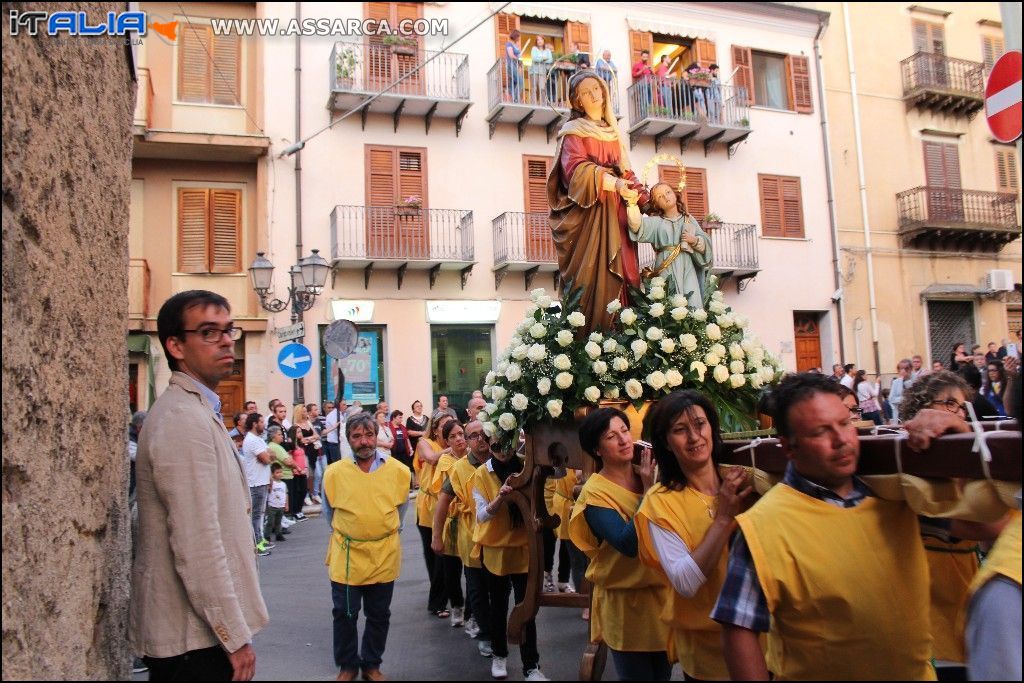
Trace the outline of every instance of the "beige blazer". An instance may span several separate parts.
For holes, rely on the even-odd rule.
[[[129,616],[130,643],[137,655],[164,658],[220,644],[230,653],[247,644],[269,619],[261,593],[254,549],[250,495],[244,470],[231,438],[194,379],[182,372],[174,372],[168,387],[150,409],[140,437],[136,464],[139,529],[132,575],[133,592]]]

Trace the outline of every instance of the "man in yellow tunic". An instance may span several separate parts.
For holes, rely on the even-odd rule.
[[[347,438],[356,460],[341,460],[327,467],[323,481],[325,513],[331,516],[332,533],[326,558],[332,587],[335,661],[340,670],[337,680],[354,680],[361,668],[365,680],[385,680],[380,670],[387,638],[394,584],[399,575],[401,563],[401,548],[398,533],[400,522],[399,506],[407,501],[411,474],[405,466],[376,449],[377,424],[369,414],[361,413],[349,418],[345,426]],[[366,619],[361,648],[358,644],[357,620],[361,604],[365,607]]]
[[[916,514],[903,502],[881,500],[854,475],[860,455],[857,432],[837,384],[820,375],[805,373],[787,377],[772,394],[776,405],[775,424],[790,462],[783,483],[774,487],[747,512],[736,517],[740,530],[733,544],[726,579],[711,617],[722,624],[725,656],[733,680],[767,680],[770,670],[777,680],[932,680],[928,569]],[[767,662],[759,644],[759,632],[769,632]]]

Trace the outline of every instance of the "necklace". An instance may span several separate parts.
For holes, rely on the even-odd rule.
[[[709,518],[714,519],[717,509],[717,496],[708,496],[692,487],[689,487],[697,497],[700,502],[706,507]],[[707,500],[710,499],[710,504]]]

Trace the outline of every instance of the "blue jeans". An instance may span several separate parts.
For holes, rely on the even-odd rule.
[[[622,652],[609,648],[620,681],[669,681],[671,676],[672,664],[668,662],[666,652]]]
[[[326,462],[328,466],[341,459],[340,444],[327,441],[324,443],[326,456]]]
[[[327,465],[326,451],[318,456],[313,466],[313,492],[319,497],[321,493],[321,484],[324,472]]]
[[[354,671],[376,669],[380,668],[386,644],[391,613],[390,608],[394,590],[394,582],[356,586],[348,586],[332,581],[333,617],[333,642],[335,662],[340,670]],[[361,606],[365,608],[366,615],[362,643],[359,649],[357,623]]]
[[[511,98],[513,102],[520,102],[523,88],[523,76],[521,64],[517,61],[506,60],[506,69],[508,80],[508,85]]]
[[[251,518],[254,536],[254,542],[257,543],[263,538],[263,530],[268,494],[268,485],[250,487],[251,505],[252,505]]]

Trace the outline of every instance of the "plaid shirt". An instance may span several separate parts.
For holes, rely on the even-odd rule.
[[[764,594],[757,577],[756,568],[742,532],[738,531],[732,546],[728,566],[727,575],[717,602],[710,617],[720,623],[738,626],[757,632],[768,632],[770,625],[770,614]],[[808,496],[842,508],[856,507],[868,497],[875,495],[868,486],[857,478],[853,478],[854,490],[850,497],[845,499],[830,490],[812,482],[797,473],[792,463],[788,464],[783,483]]]

